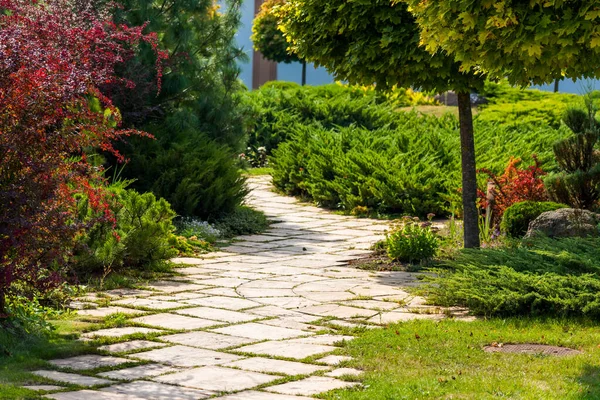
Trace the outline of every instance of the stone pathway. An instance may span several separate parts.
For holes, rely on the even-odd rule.
[[[104,345],[98,348],[98,354],[49,361],[60,371],[34,371],[54,384],[69,384],[88,389],[54,392],[46,397],[59,400],[81,399],[92,400],[184,400],[213,398],[223,400],[300,400],[326,391],[360,385],[356,381],[362,371],[345,367],[352,359],[335,354],[339,346],[352,339],[347,328],[370,328],[389,323],[420,318],[441,319],[440,310],[425,306],[422,298],[412,296],[401,288],[415,284],[415,275],[405,272],[377,272],[363,271],[347,266],[347,262],[369,253],[369,248],[382,237],[387,226],[384,222],[337,215],[274,193],[268,177],[256,177],[249,180],[251,192],[247,204],[263,211],[274,222],[265,234],[242,237],[222,251],[197,258],[179,258],[172,261],[182,265],[177,271],[185,276],[150,284],[145,290],[124,289],[89,295],[78,301],[98,307],[97,302],[104,302],[102,307],[80,311],[80,315],[95,318],[123,312],[129,318],[125,327],[99,330],[85,334],[83,340],[102,339]],[[38,390],[52,391],[58,388],[50,386]]]

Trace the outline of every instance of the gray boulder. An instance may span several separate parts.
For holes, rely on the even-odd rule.
[[[538,217],[530,223],[526,237],[532,237],[538,235],[542,235],[550,237],[583,237],[592,236],[596,237],[600,236],[600,215],[586,210],[566,208],[553,211],[544,212]]]

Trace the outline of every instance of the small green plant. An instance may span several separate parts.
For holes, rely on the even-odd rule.
[[[253,234],[262,232],[267,229],[269,223],[266,217],[263,213],[246,206],[239,206],[233,213],[228,214],[216,221],[214,225],[221,233],[224,238],[231,238],[235,236]]]
[[[552,211],[563,208],[568,208],[567,205],[551,202],[545,202],[525,201],[523,202],[517,203],[507,208],[503,215],[503,217],[500,225],[501,231],[510,237],[516,238],[523,237],[527,232],[530,222],[537,218],[541,214],[548,211]]]
[[[422,222],[416,217],[404,217],[397,227],[394,228],[391,232],[386,235],[386,245],[388,256],[393,260],[412,263],[425,261],[435,256],[439,246],[439,241],[436,235],[431,228],[431,222]]]

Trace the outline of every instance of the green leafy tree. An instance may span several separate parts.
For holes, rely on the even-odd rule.
[[[261,6],[260,10],[253,22],[251,39],[255,50],[261,52],[264,57],[269,60],[280,63],[302,62],[302,85],[306,84],[306,62],[300,59],[297,54],[288,51],[288,44],[282,32],[278,26],[280,24],[279,9],[286,4],[286,0],[266,0]]]
[[[470,71],[484,71],[494,77],[507,77],[511,83],[526,86],[530,84],[545,84],[564,77],[573,79],[600,76],[600,3],[595,0],[566,1],[562,0],[532,0],[524,1],[502,0],[438,0],[434,1],[412,0],[401,0],[408,4],[422,29],[421,42],[431,52],[435,54],[441,50],[446,52]]]
[[[357,1],[335,0],[292,0],[279,10],[282,21],[280,28],[290,42],[290,49],[304,59],[325,67],[339,79],[355,84],[376,84],[379,89],[385,90],[397,85],[441,92],[452,89],[458,92],[463,182],[463,206],[466,247],[479,247],[479,239],[475,153],[470,95],[471,90],[480,88],[483,83],[482,77],[472,73],[463,73],[460,64],[440,51],[432,54],[420,45],[420,30],[413,15],[409,12],[405,4],[387,0]]]

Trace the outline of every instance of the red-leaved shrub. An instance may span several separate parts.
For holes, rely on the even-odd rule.
[[[83,194],[102,220],[113,220],[108,204],[101,168],[92,166],[85,154],[96,148],[119,156],[111,143],[123,135],[144,133],[119,130],[120,113],[96,88],[106,84],[130,84],[115,77],[114,67],[133,55],[137,45],[143,40],[156,48],[155,34],[143,34],[143,27],[132,28],[112,23],[108,16],[88,7],[81,7],[76,0],[0,0],[0,316],[5,312],[4,299],[13,281],[20,281],[42,291],[51,288],[60,281],[61,272],[67,263],[74,238],[95,221],[81,221],[77,218],[75,194]],[[160,60],[166,56],[158,51]]]
[[[484,169],[478,171],[487,175],[493,184],[493,189],[491,207],[493,226],[497,226],[500,222],[505,210],[513,204],[524,201],[547,201],[548,197],[541,177],[545,175],[537,158],[533,155],[534,164],[525,168],[519,168],[521,160],[517,158],[511,158],[504,172],[498,176],[488,170]],[[479,195],[480,203],[483,209],[487,209],[490,198],[489,194],[480,190]]]

